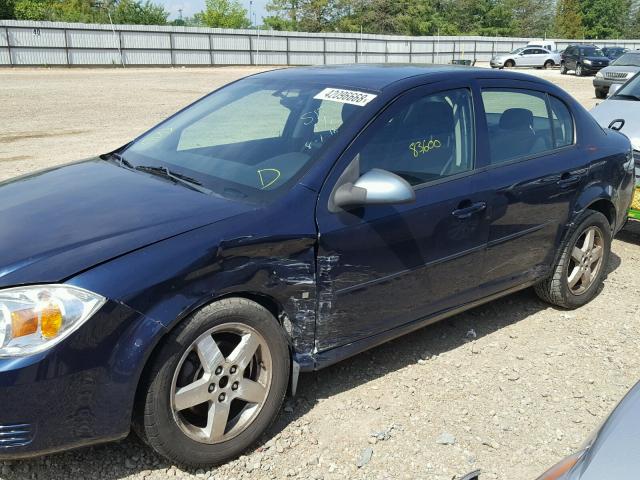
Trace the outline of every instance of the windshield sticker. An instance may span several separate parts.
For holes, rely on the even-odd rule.
[[[429,141],[425,140],[420,141],[411,143],[408,148],[413,152],[413,157],[417,157],[422,154],[425,154],[434,149],[440,148],[442,144],[441,144],[440,140],[431,138]]]
[[[278,169],[272,168],[267,168],[258,170],[257,171],[261,185],[261,189],[265,189],[269,187],[275,183],[280,177],[282,173]]]
[[[377,97],[377,95],[364,92],[333,88],[326,88],[313,97],[315,99],[333,101],[335,102],[360,106],[364,106]]]

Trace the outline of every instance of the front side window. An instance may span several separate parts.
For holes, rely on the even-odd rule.
[[[361,175],[374,168],[384,169],[396,174],[415,186],[471,170],[473,166],[474,150],[474,133],[472,99],[471,94],[468,89],[458,89],[416,98],[401,104],[379,118],[367,131],[365,144],[359,151]]]
[[[231,198],[261,201],[269,199],[286,191],[340,134],[342,125],[378,95],[371,92],[362,92],[334,85],[253,78],[248,78],[230,85],[202,99],[141,137],[122,152],[122,157],[134,167],[148,171],[167,170],[205,188],[215,194]]]
[[[490,164],[497,164],[541,153],[554,148],[551,126],[547,108],[546,97],[544,93],[527,90],[493,89],[484,89],[482,95],[488,128],[490,152]]]

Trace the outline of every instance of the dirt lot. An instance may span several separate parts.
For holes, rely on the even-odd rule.
[[[133,436],[122,442],[30,460],[0,463],[0,479],[160,479],[165,477],[232,479],[294,478],[305,479],[452,479],[471,470],[482,469],[482,479],[532,479],[563,456],[574,451],[640,376],[640,227],[636,225],[620,234],[614,244],[609,276],[601,295],[585,308],[569,313],[550,308],[527,291],[496,301],[387,344],[318,373],[302,376],[298,397],[289,402],[273,428],[266,434],[263,447],[212,471],[182,471],[153,454]],[[255,71],[247,68],[216,69],[36,70],[0,70],[0,179],[94,155],[119,146],[174,111],[217,86]],[[533,72],[563,86],[589,109],[596,103],[590,78],[561,77],[558,71]]]

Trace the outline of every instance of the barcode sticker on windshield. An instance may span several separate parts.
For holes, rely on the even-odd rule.
[[[315,99],[326,100],[360,106],[364,106],[377,97],[377,95],[364,92],[333,88],[325,88],[313,98]]]

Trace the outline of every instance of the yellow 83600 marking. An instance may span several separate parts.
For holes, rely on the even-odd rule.
[[[282,173],[278,169],[272,168],[267,168],[258,170],[257,171],[262,189],[266,189],[275,183],[280,177]],[[269,175],[263,175],[270,172],[275,175],[273,178],[269,179]]]
[[[413,142],[409,145],[409,149],[411,150],[414,157],[417,157],[423,154],[425,154],[434,149],[442,147],[440,140],[431,138],[428,140],[424,140]]]

